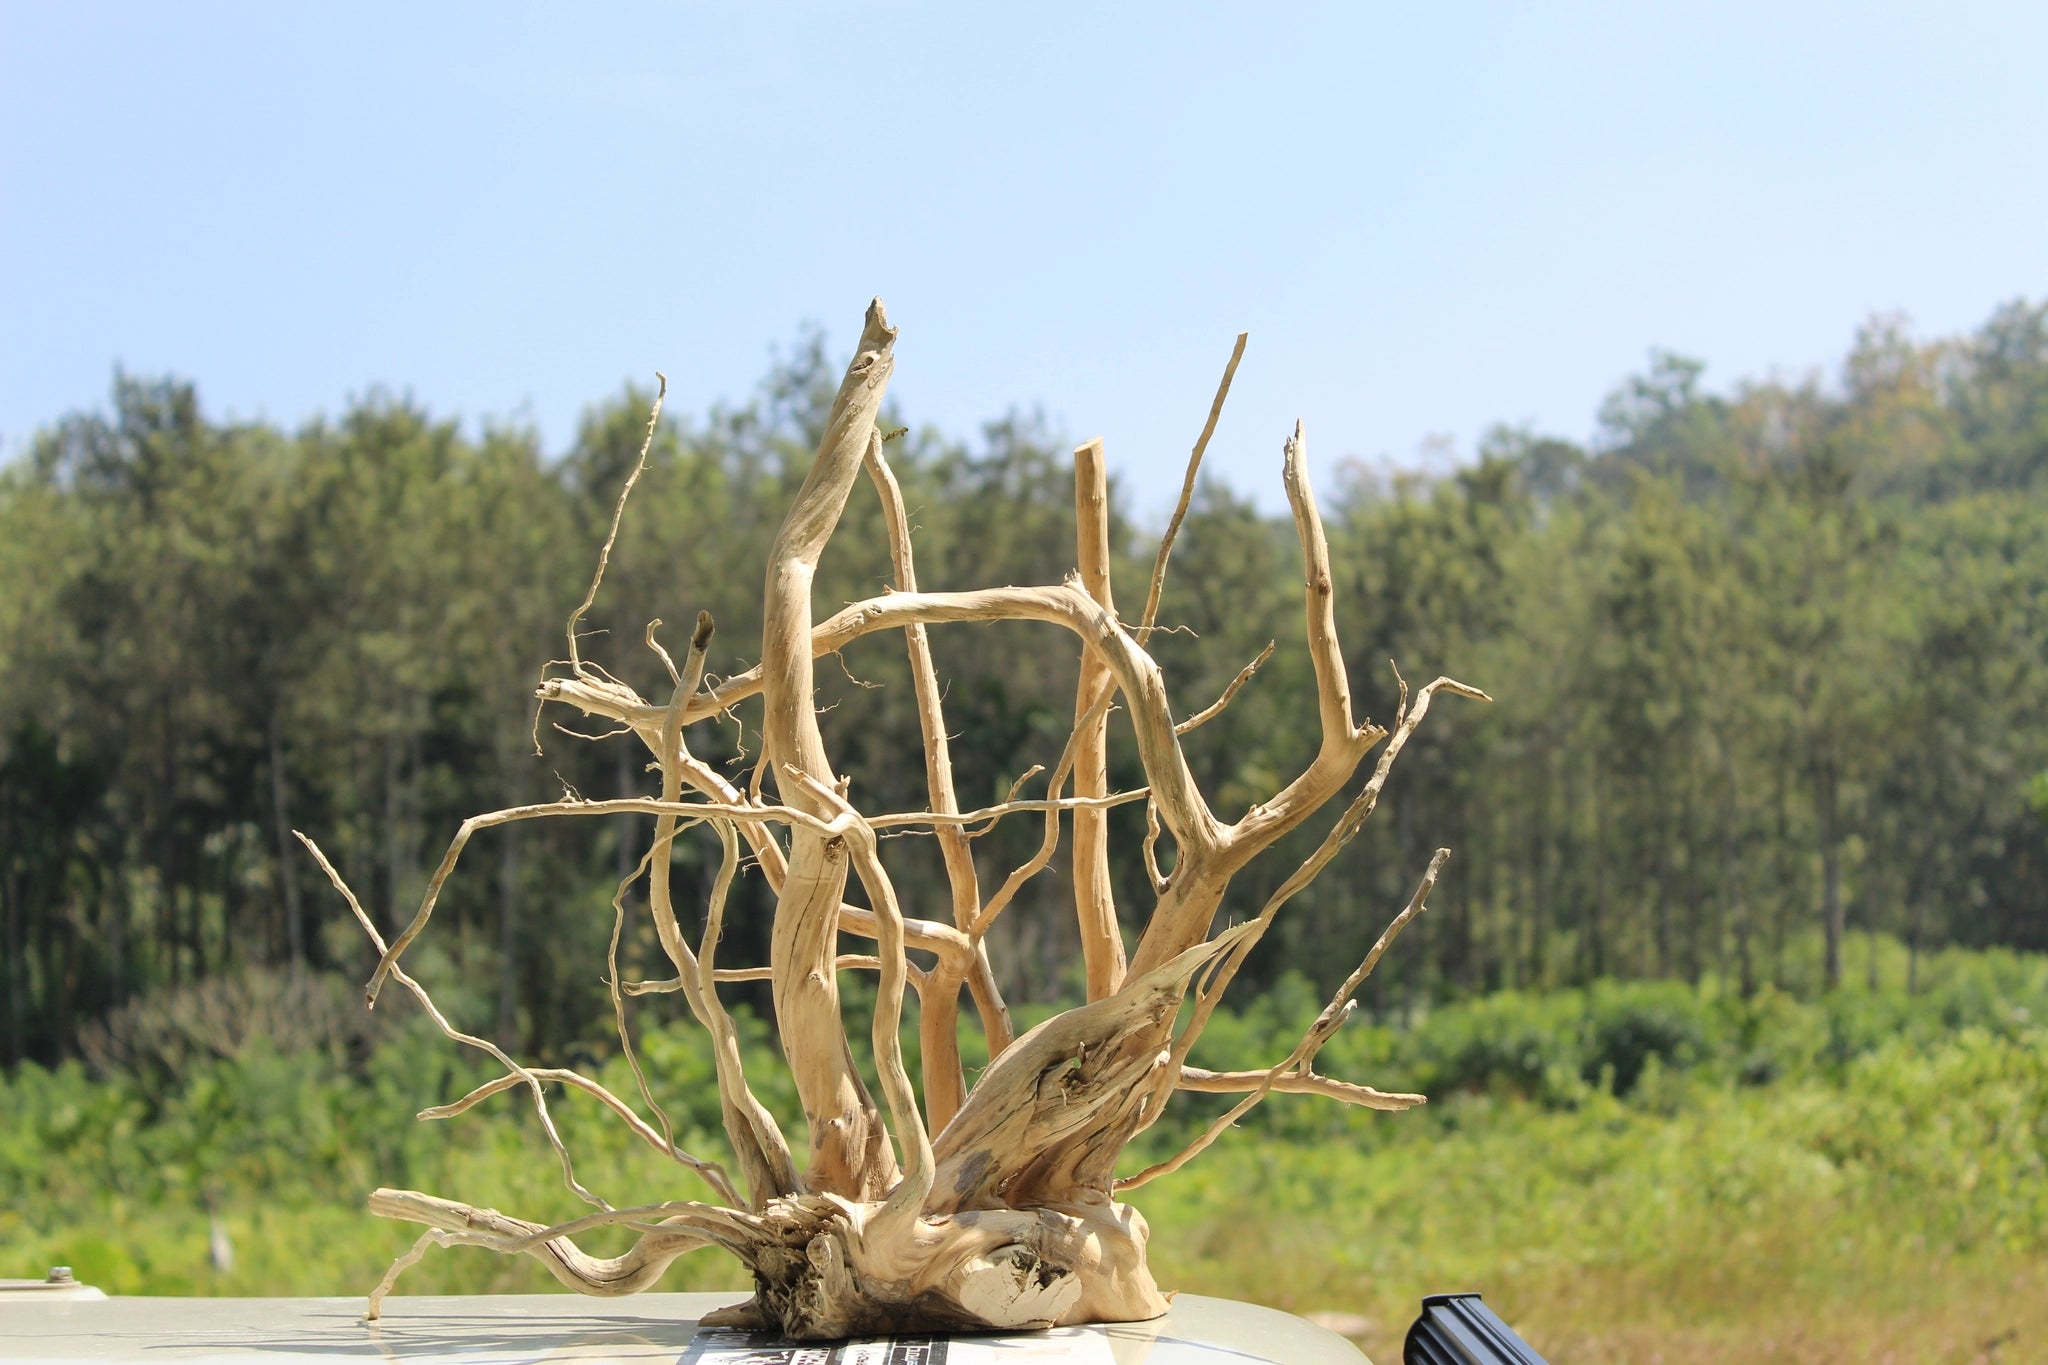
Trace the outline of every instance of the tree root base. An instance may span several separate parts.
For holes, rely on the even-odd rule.
[[[1145,1265],[1146,1224],[1135,1209],[1107,1202],[1062,1208],[973,1210],[897,1223],[878,1205],[854,1205],[833,1197],[808,1196],[776,1201],[763,1214],[764,1238],[751,1263],[756,1279],[755,1297],[706,1319],[707,1324],[771,1328],[794,1340],[842,1339],[850,1336],[942,1331],[1027,1330],[1089,1322],[1144,1320],[1164,1314],[1168,1305]]]
[[[380,1190],[371,1198],[372,1211],[432,1228],[372,1297],[371,1318],[396,1275],[430,1245],[478,1245],[536,1256],[565,1285],[587,1295],[610,1297],[645,1289],[677,1255],[715,1241],[751,1268],[757,1289],[752,1299],[705,1317],[706,1325],[772,1329],[795,1341],[897,1333],[1010,1330],[1155,1318],[1169,1306],[1145,1265],[1147,1226],[1135,1209],[1105,1200],[1054,1208],[965,1210],[937,1216],[911,1216],[881,1203],[857,1203],[834,1196],[809,1194],[777,1198],[757,1213],[724,1213],[717,1228],[698,1215],[679,1215],[645,1228],[639,1242],[618,1258],[597,1258],[580,1250],[566,1231],[410,1191]],[[601,1215],[584,1223],[625,1221]]]

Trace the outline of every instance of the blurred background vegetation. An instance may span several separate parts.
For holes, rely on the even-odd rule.
[[[1367,1342],[1392,1349],[1415,1293],[1476,1283],[1563,1359],[1927,1359],[2003,1311],[2037,1346],[2048,1331],[2048,1072],[2048,388],[2048,306],[2016,302],[1969,335],[1926,342],[1881,318],[1862,329],[1838,377],[1703,389],[1698,362],[1664,354],[1610,397],[1591,445],[1501,427],[1468,464],[1425,474],[1329,460],[1315,466],[1337,563],[1339,620],[1359,713],[1386,720],[1398,685],[1448,672],[1499,699],[1434,710],[1358,842],[1282,916],[1196,1062],[1270,1065],[1401,903],[1434,846],[1456,850],[1431,906],[1362,995],[1366,1015],[1325,1053],[1331,1073],[1436,1098],[1401,1118],[1279,1099],[1185,1175],[1144,1191],[1167,1284],[1370,1315]],[[108,410],[64,417],[0,478],[0,1274],[67,1260],[110,1290],[354,1293],[406,1239],[358,1212],[369,1186],[413,1183],[539,1217],[567,1198],[510,1101],[439,1130],[409,1117],[483,1077],[399,1002],[361,1012],[367,946],[290,831],[319,838],[385,929],[406,917],[461,817],[571,789],[593,798],[653,790],[630,745],[581,742],[581,718],[532,703],[644,434],[649,393],[629,389],[592,408],[565,458],[516,425],[463,428],[386,394],[295,432],[208,419],[192,384],[118,376]],[[715,614],[714,673],[752,662],[766,546],[806,465],[837,371],[814,336],[795,346],[748,404],[661,424],[583,649],[649,693],[660,665],[639,641],[649,618]],[[496,828],[475,840],[414,960],[450,1014],[540,1059],[617,1069],[602,970],[611,895],[648,840],[648,819]],[[1201,708],[1272,639],[1280,649],[1229,709],[1188,739],[1194,769],[1226,817],[1270,795],[1315,745],[1292,530],[1238,490],[1204,483],[1175,556],[1156,648],[1183,713]],[[1055,581],[1073,564],[1069,447],[1036,418],[1014,413],[970,440],[918,429],[893,445],[929,589]],[[1077,655],[1066,635],[1026,625],[934,631],[964,802],[993,801],[1065,740]],[[923,808],[925,787],[899,640],[877,637],[822,668],[828,739],[865,810]],[[1058,862],[999,922],[991,949],[1027,1018],[1079,994],[1070,892]],[[702,1043],[658,996],[634,1007],[658,1088],[701,1148],[718,1149]],[[825,611],[888,581],[877,509],[858,492],[818,580]],[[570,1139],[598,1187],[689,1188],[571,1104]],[[888,846],[907,912],[945,919],[941,868],[924,839]],[[534,1287],[537,1267],[447,1253],[412,1288]],[[765,961],[767,897],[755,874],[739,888],[722,961]],[[756,744],[749,709],[691,733],[693,750],[747,770]],[[1115,489],[1121,588],[1139,592],[1153,548]],[[1021,861],[1036,832],[1016,821],[976,844],[987,877]],[[1247,914],[1295,861],[1285,849],[1245,876],[1225,914]],[[676,850],[680,904],[712,873],[710,841]],[[644,913],[630,919],[624,970],[653,969],[659,951]],[[765,1001],[739,987],[772,1103]],[[1214,1110],[1193,1096],[1151,1139],[1164,1149]],[[1117,868],[1127,927],[1143,921],[1143,868]],[[732,1284],[732,1269],[707,1259],[674,1284]],[[1142,781],[1129,747],[1112,748],[1112,782]],[[1112,815],[1135,850],[1143,814]]]

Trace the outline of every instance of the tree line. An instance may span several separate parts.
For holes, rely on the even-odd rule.
[[[1816,935],[1825,985],[1858,968],[1857,933],[1900,937],[1912,956],[1944,944],[2048,946],[2048,306],[2018,302],[1967,336],[1922,342],[1890,319],[1866,324],[1837,376],[1703,388],[1699,362],[1663,354],[1609,397],[1590,444],[1496,427],[1468,465],[1432,475],[1347,462],[1317,469],[1332,545],[1338,618],[1359,715],[1390,718],[1402,684],[1449,673],[1498,699],[1434,711],[1358,841],[1286,913],[1248,972],[1336,974],[1358,959],[1440,843],[1456,853],[1431,907],[1363,998],[1383,1009],[1478,989],[1641,976],[1787,984]],[[90,1022],[133,998],[256,968],[364,971],[366,945],[292,831],[318,837],[386,932],[404,919],[464,816],[569,790],[596,798],[651,790],[633,749],[533,700],[645,438],[651,393],[632,387],[592,407],[561,458],[519,425],[462,426],[383,393],[295,431],[208,418],[191,383],[117,376],[109,408],[59,419],[0,477],[0,1061],[65,1056]],[[836,371],[814,335],[776,365],[750,402],[659,424],[581,648],[649,696],[663,680],[647,631],[676,642],[700,608],[715,616],[714,672],[752,663],[766,550],[815,444]],[[1293,531],[1233,488],[1204,479],[1177,544],[1154,649],[1186,714],[1210,703],[1273,641],[1278,648],[1220,715],[1188,736],[1190,763],[1226,817],[1265,797],[1314,750],[1316,727]],[[442,897],[443,936],[418,959],[456,1015],[544,1052],[571,1048],[610,1012],[602,976],[612,898],[648,841],[643,817],[508,826],[480,834]],[[1071,454],[1040,419],[1013,413],[970,441],[919,428],[892,443],[928,589],[1058,581],[1074,566]],[[1051,627],[934,629],[963,801],[996,803],[1033,764],[1053,765],[1072,720],[1075,647]],[[873,810],[924,805],[918,727],[899,643],[877,636],[820,668],[834,759]],[[1016,996],[1045,999],[1074,989],[1072,898],[1056,862],[998,923],[990,950]],[[873,500],[856,496],[816,586],[826,612],[888,584],[886,541]],[[885,846],[909,913],[944,919],[944,875],[928,838]],[[694,728],[691,746],[744,779],[758,752],[747,708]],[[753,874],[735,891],[727,961],[765,961],[767,896]],[[1123,596],[1142,590],[1155,546],[1113,487],[1112,531]],[[1015,818],[975,842],[985,878],[1025,861],[1038,834]],[[1321,834],[1310,830],[1242,880],[1246,916]],[[707,890],[716,853],[677,842],[678,892]],[[1140,922],[1149,878],[1133,858],[1116,868],[1119,906]],[[627,898],[626,964],[658,961],[650,927]],[[1141,805],[1112,811],[1112,849],[1143,842]],[[1142,782],[1130,745],[1111,743],[1112,782]]]

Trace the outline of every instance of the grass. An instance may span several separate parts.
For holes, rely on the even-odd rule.
[[[1363,1314],[1374,1326],[1360,1340],[1377,1359],[1398,1359],[1400,1338],[1423,1292],[1475,1288],[1553,1361],[1973,1361],[1986,1340],[2020,1341],[2006,1360],[2036,1359],[2048,1333],[2048,1272],[2042,1268],[2041,1151],[2048,1143],[2039,1042],[2008,1045],[1976,1036],[1920,1065],[1884,1053],[1841,1088],[1788,1083],[1739,1093],[1681,1087],[1667,1111],[1605,1099],[1568,1112],[1545,1112],[1525,1102],[1470,1102],[1457,1127],[1363,1151],[1340,1143],[1251,1141],[1217,1152],[1147,1204],[1162,1280],[1192,1291],[1246,1297],[1301,1313],[1334,1309]],[[1953,1120],[1918,1124],[1886,1158],[1868,1143],[1937,1087],[1951,1102]]]
[[[2013,1362],[2048,1357],[2048,1031],[2048,962],[2006,954],[1950,954],[1929,964],[1924,993],[1854,988],[1812,1001],[1768,992],[1749,1002],[1669,983],[1477,998],[1405,1020],[1353,1026],[1325,1053],[1331,1073],[1430,1090],[1428,1108],[1392,1117],[1287,1097],[1269,1103],[1182,1173],[1147,1187],[1135,1200],[1153,1225],[1154,1269],[1167,1287],[1366,1317],[1368,1352],[1392,1361],[1421,1293],[1474,1287],[1554,1362]],[[185,1065],[173,1084],[26,1068],[0,1086],[0,1274],[29,1275],[60,1262],[113,1293],[351,1294],[364,1292],[410,1234],[360,1212],[364,1190],[401,1183],[541,1218],[575,1211],[534,1125],[510,1096],[447,1124],[414,1124],[414,1109],[460,1092],[482,1075],[438,1040],[404,1028],[361,1057],[275,1053],[260,1044]],[[556,1103],[582,1179],[615,1198],[694,1197],[693,1180],[572,1097]],[[690,1098],[671,1109],[686,1147],[715,1152],[706,1060],[692,1031],[651,1029],[642,1048],[659,1093]],[[1305,986],[1292,981],[1214,1029],[1203,1059],[1223,1067],[1271,1060],[1314,1009]],[[458,1250],[434,1253],[405,1280],[408,1292],[487,1292],[553,1287],[533,1262]],[[679,1263],[663,1287],[743,1289],[738,1267],[710,1252]],[[1130,1155],[1133,1164],[1164,1154],[1194,1131],[1213,1103],[1199,1096]],[[215,1217],[235,1248],[232,1270],[215,1270],[207,1254]],[[622,1094],[632,1083],[615,1057],[602,1070]]]

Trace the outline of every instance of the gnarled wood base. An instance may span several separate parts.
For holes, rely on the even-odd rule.
[[[776,1235],[753,1260],[756,1296],[706,1322],[771,1327],[796,1340],[833,1339],[856,1335],[954,1330],[1033,1329],[1066,1324],[1149,1319],[1166,1312],[1167,1304],[1145,1264],[1146,1223],[1134,1209],[1116,1204],[1064,1209],[973,1211],[916,1221],[907,1230],[876,1236],[877,1206],[853,1206],[829,1196],[784,1201],[766,1216]]]
[[[489,1210],[408,1191],[380,1190],[370,1199],[373,1212],[430,1225],[416,1252],[430,1245],[469,1244],[534,1255],[565,1285],[596,1297],[631,1294],[647,1287],[679,1254],[710,1244],[724,1246],[752,1269],[757,1287],[753,1299],[705,1318],[707,1325],[768,1327],[796,1340],[838,1339],[854,1335],[956,1330],[1033,1329],[1069,1324],[1150,1319],[1168,1306],[1144,1262],[1148,1227],[1136,1209],[1110,1202],[1057,1208],[978,1210],[904,1220],[881,1204],[857,1204],[828,1194],[777,1198],[758,1213],[669,1208],[582,1219],[579,1224],[623,1223],[645,1229],[633,1247],[616,1258],[591,1257],[563,1233]],[[371,1299],[374,1318],[395,1272]]]

